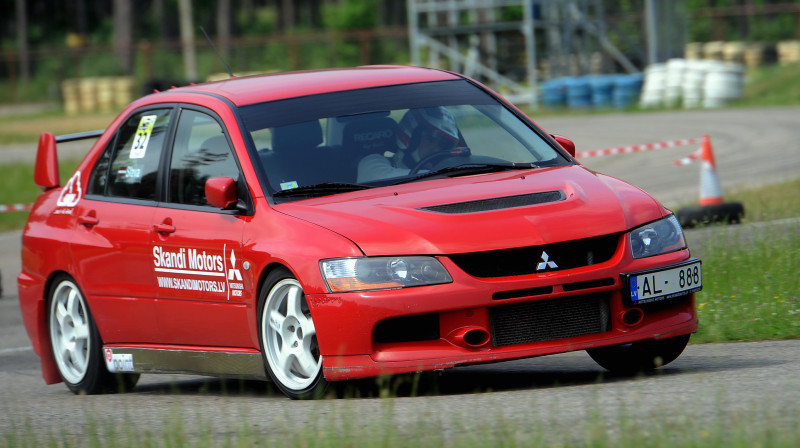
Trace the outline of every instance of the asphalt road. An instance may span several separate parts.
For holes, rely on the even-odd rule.
[[[640,427],[659,425],[681,431],[697,425],[768,420],[772,426],[796,429],[800,418],[800,341],[691,345],[678,360],[652,375],[633,377],[608,376],[583,352],[482,366],[467,367],[421,376],[417,392],[424,396],[410,397],[406,377],[397,377],[399,397],[293,402],[276,393],[267,383],[224,381],[186,376],[144,376],[133,392],[121,395],[73,396],[62,384],[45,386],[40,375],[39,366],[21,322],[15,285],[19,264],[19,232],[0,234],[0,267],[5,294],[0,300],[0,435],[31,433],[44,438],[78,440],[95,431],[109,438],[128,430],[128,434],[156,433],[179,424],[190,435],[223,439],[247,432],[271,437],[321,434],[332,429],[359,434],[391,428],[388,437],[406,438],[422,426],[446,442],[511,428],[521,440],[570,440],[581,435],[587,425],[598,425],[612,434],[619,431],[621,421]],[[800,108],[675,112],[539,119],[539,123],[549,131],[573,138],[579,151],[711,135],[723,189],[800,178]],[[698,197],[699,165],[676,167],[671,162],[695,150],[696,146],[583,160],[587,166],[628,180],[648,190],[668,205],[691,202]],[[377,390],[371,381],[348,383],[348,390],[338,389],[339,394],[375,395]]]

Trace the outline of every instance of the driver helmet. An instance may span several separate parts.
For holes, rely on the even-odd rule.
[[[448,143],[451,147],[458,143],[460,136],[454,115],[446,108],[442,106],[428,108],[412,109],[407,112],[401,120],[398,126],[397,135],[397,142],[400,149],[409,149],[414,150],[419,143],[422,132],[428,131],[442,141]]]

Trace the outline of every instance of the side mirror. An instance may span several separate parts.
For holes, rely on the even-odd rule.
[[[225,210],[235,208],[238,201],[236,183],[231,177],[214,177],[208,179],[205,184],[205,193],[208,203],[217,208]]]
[[[573,141],[563,136],[555,134],[551,134],[551,136],[554,140],[574,158],[576,153],[575,145]]]
[[[60,186],[60,179],[57,156],[56,145],[56,137],[51,133],[47,132],[43,132],[40,136],[37,152],[34,174],[34,182],[45,191]]]

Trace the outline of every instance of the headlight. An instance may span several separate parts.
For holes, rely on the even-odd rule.
[[[439,261],[432,257],[418,256],[409,257],[378,257],[348,258],[324,260],[320,263],[322,275],[328,287],[331,292],[347,292],[397,288],[448,283],[452,282],[452,278]]]
[[[687,247],[681,227],[677,219],[673,214],[669,216],[637,228],[631,231],[629,235],[633,258],[642,258],[677,251]]]

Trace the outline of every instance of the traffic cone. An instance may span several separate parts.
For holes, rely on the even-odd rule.
[[[723,203],[721,186],[717,175],[715,162],[712,148],[709,136],[704,134],[701,141],[701,168],[700,191],[700,198],[699,202],[701,206],[717,204]]]
[[[698,224],[705,224],[719,222],[731,224],[739,222],[744,215],[743,205],[739,202],[724,202],[721,187],[717,173],[710,137],[706,134],[702,136],[701,145],[701,161],[700,194],[699,206],[682,208],[676,212],[676,216],[683,227],[692,227]]]

